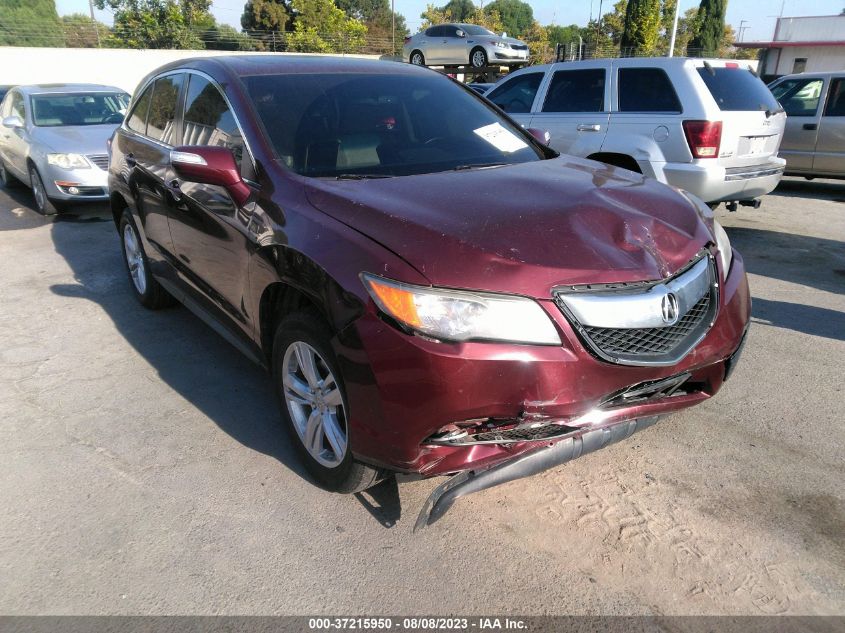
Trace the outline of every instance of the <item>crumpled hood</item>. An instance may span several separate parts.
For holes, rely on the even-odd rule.
[[[312,205],[377,241],[406,260],[434,285],[521,294],[537,298],[550,298],[552,289],[559,285],[654,280],[670,275],[686,264],[712,237],[692,204],[674,189],[631,173],[567,156],[555,159],[496,168],[360,181],[312,180],[306,190]]]
[[[107,141],[112,135],[118,124],[108,124],[105,125],[67,126],[45,127],[32,127],[32,135],[35,140],[53,152],[62,153],[95,154],[108,154]]]

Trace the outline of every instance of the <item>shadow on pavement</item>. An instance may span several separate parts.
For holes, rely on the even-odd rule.
[[[775,327],[788,329],[807,334],[838,340],[845,340],[845,313],[829,309],[799,304],[755,298],[752,307],[752,317],[755,322],[762,322]]]
[[[69,263],[77,283],[53,285],[50,289],[58,295],[97,302],[123,336],[155,371],[161,380],[233,438],[247,447],[273,457],[306,480],[310,479],[300,464],[280,419],[270,381],[265,371],[255,365],[182,306],[157,312],[144,309],[130,292],[129,281],[121,255],[119,239],[108,209],[79,211],[61,217],[51,225],[52,237],[56,251]]]
[[[845,203],[845,180],[841,181],[823,180],[810,180],[794,178],[784,178],[775,190],[769,196],[796,197],[804,199],[810,198],[824,200],[830,200]]]
[[[834,240],[745,227],[725,227],[732,244],[742,255],[749,273],[803,285],[834,293],[845,294],[845,242]]]

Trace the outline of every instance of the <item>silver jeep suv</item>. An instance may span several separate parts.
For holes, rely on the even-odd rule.
[[[630,58],[565,62],[525,68],[508,75],[484,95],[525,127],[544,129],[551,134],[550,146],[561,152],[589,158],[633,170],[690,192],[712,205],[725,201],[734,210],[737,203],[759,207],[759,197],[775,189],[783,173],[785,161],[777,156],[787,116],[763,82],[742,62],[680,58]]]

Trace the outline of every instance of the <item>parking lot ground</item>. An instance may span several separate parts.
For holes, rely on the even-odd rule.
[[[387,483],[359,497],[328,494],[311,484],[300,469],[279,422],[268,378],[184,308],[148,313],[131,296],[119,252],[119,240],[106,209],[78,209],[53,221],[35,215],[26,190],[0,191],[0,613],[7,614],[761,614],[845,614],[845,393],[845,182],[788,180],[759,209],[717,213],[749,268],[754,304],[750,339],[734,377],[714,400],[665,420],[629,440],[543,474],[461,499],[439,523],[415,535],[411,529],[422,502],[441,480]]]

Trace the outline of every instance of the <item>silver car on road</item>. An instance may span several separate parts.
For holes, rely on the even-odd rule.
[[[452,23],[432,26],[414,36],[404,38],[403,59],[407,62],[418,65],[470,65],[476,68],[504,65],[526,65],[530,59],[527,43],[504,34],[498,35],[483,27],[464,23]]]
[[[9,91],[0,105],[0,180],[5,188],[21,182],[31,187],[38,211],[46,215],[55,214],[66,202],[107,200],[108,139],[122,121],[130,99],[127,93],[115,87],[90,84],[51,84],[46,85],[18,86]]]

